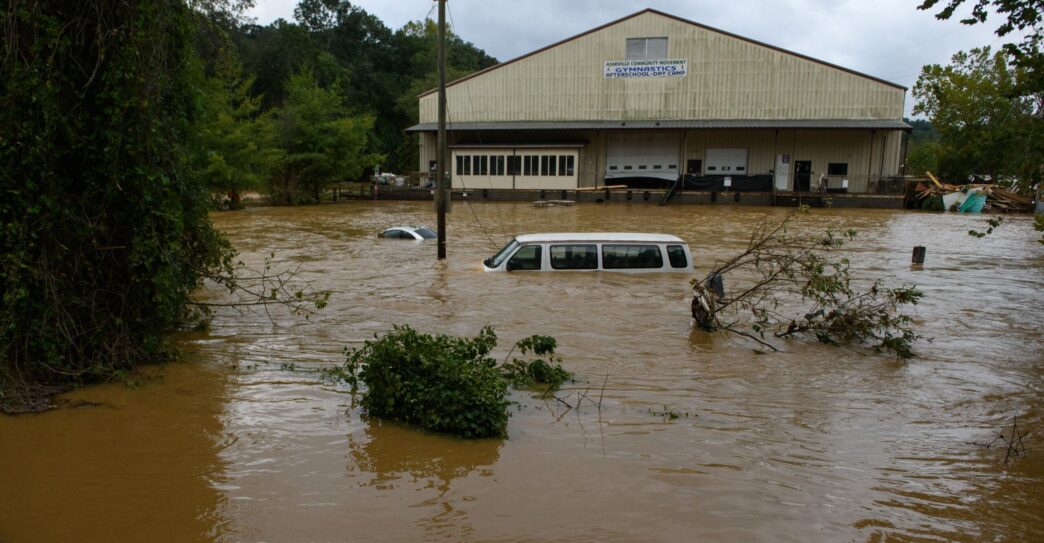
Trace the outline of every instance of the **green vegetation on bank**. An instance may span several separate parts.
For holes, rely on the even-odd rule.
[[[9,2],[1,13],[6,59],[0,66],[0,225],[0,296],[0,390],[19,384],[77,384],[105,378],[143,362],[164,359],[171,353],[165,336],[189,315],[189,296],[206,276],[230,274],[232,249],[208,221],[210,202],[206,182],[190,164],[203,111],[199,92],[204,78],[191,41],[197,15],[178,0],[129,3],[113,0],[95,0],[87,10],[78,1]]]
[[[997,52],[986,46],[955,54],[949,66],[926,65],[912,91],[916,101],[914,113],[927,115],[932,125],[939,133],[938,141],[912,142],[907,163],[910,174],[929,170],[957,183],[972,175],[987,176],[1022,193],[1030,193],[1041,180],[1044,161],[1044,56],[1040,49],[1044,24],[1044,9],[1038,0],[924,0],[918,9],[935,10],[938,19],[951,19],[963,8],[969,8],[966,14],[957,16],[964,25],[985,24],[990,18],[999,19],[995,33],[1006,41]],[[1011,41],[1012,32],[1023,34],[1021,41]]]
[[[243,25],[241,16],[252,0],[93,0],[88,4],[58,0],[14,0],[0,9],[5,61],[0,66],[0,240],[0,401],[13,390],[47,386],[47,391],[110,378],[141,363],[164,360],[174,354],[166,337],[198,314],[190,295],[208,278],[248,294],[271,277],[233,277],[233,249],[208,221],[215,193],[237,203],[242,190],[260,190],[282,203],[315,202],[330,183],[360,178],[376,164],[398,171],[415,169],[417,144],[401,132],[416,120],[416,91],[430,83],[435,72],[435,31],[430,23],[412,23],[394,33],[368,13],[342,0],[305,0],[297,7],[295,23],[279,20],[267,26]],[[450,74],[461,75],[493,64],[496,60],[452,35],[449,40]],[[253,303],[280,303],[278,294],[258,294]]]

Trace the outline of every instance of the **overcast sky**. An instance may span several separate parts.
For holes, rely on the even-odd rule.
[[[992,18],[984,25],[969,26],[958,23],[960,13],[949,21],[937,21],[932,14],[917,10],[918,0],[650,0],[639,2],[624,0],[448,0],[447,7],[456,33],[503,62],[648,7],[693,21],[856,70],[912,88],[923,64],[946,64],[955,52],[985,45],[999,46],[1002,42],[993,32],[997,22]],[[382,19],[393,30],[401,28],[406,22],[436,16],[434,0],[356,0],[351,3]],[[297,0],[256,0],[256,7],[248,13],[260,24],[267,24],[280,17],[291,21]],[[906,103],[908,116],[914,101],[908,90]]]

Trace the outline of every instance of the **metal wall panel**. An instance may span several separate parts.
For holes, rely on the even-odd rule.
[[[901,131],[811,130],[736,130],[702,131],[691,130],[686,135],[686,159],[702,159],[706,165],[706,150],[710,148],[748,148],[748,175],[760,175],[773,173],[776,155],[790,155],[789,183],[793,184],[793,163],[798,160],[812,160],[812,186],[818,186],[818,179],[826,175],[828,163],[844,163],[848,165],[850,191],[863,192],[868,190],[878,177],[896,175]],[[839,186],[832,178],[832,186]]]
[[[905,90],[882,82],[655,13],[647,12],[448,87],[448,120],[466,122],[563,120],[720,119],[901,119]],[[688,75],[682,77],[606,79],[603,75],[604,61],[625,59],[626,38],[668,36],[668,58],[688,60]],[[420,122],[436,121],[436,93],[420,98]]]

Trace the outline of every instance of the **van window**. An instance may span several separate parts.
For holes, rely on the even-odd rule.
[[[667,245],[667,254],[672,268],[684,268],[689,266],[684,249],[681,245]]]
[[[541,246],[537,245],[528,245],[520,248],[509,260],[506,267],[508,271],[519,270],[541,270]]]
[[[498,252],[495,256],[484,261],[485,265],[491,268],[498,268],[504,261],[520,244],[513,238],[507,245]]]
[[[602,249],[603,269],[636,269],[659,268],[663,267],[663,260],[659,245],[613,245],[605,244]]]
[[[550,264],[553,269],[560,270],[570,270],[597,269],[597,246],[593,244],[572,244],[568,245],[552,245],[550,248]]]

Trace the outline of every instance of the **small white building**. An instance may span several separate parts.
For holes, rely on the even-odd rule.
[[[675,181],[683,173],[698,181],[730,177],[735,185],[803,191],[846,183],[853,192],[873,191],[879,178],[898,175],[902,151],[902,132],[911,128],[902,120],[906,88],[878,78],[651,9],[647,9],[447,84],[447,116],[453,189],[572,189],[610,184]],[[407,130],[420,133],[420,169],[430,171],[436,155],[437,92],[431,91],[419,97],[420,123]]]

